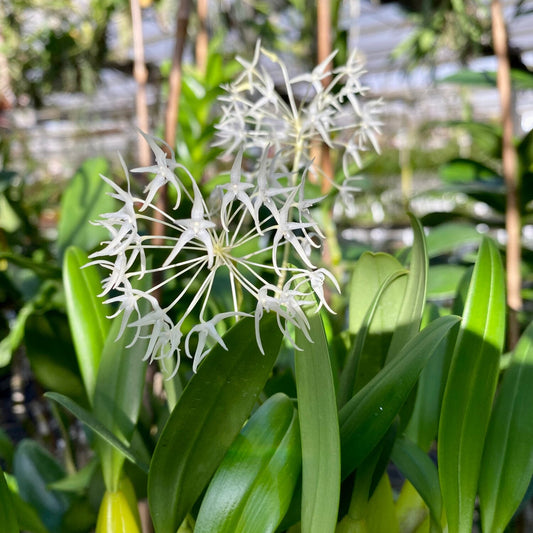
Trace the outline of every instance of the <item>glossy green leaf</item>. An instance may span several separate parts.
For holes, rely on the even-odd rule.
[[[60,531],[63,517],[69,506],[69,499],[62,493],[48,489],[47,485],[64,477],[64,471],[57,461],[43,448],[34,441],[28,439],[23,441],[18,445],[14,455],[13,466],[14,475],[17,481],[20,496],[35,508],[40,518],[49,530],[56,533]]]
[[[417,388],[416,400],[410,420],[405,430],[405,434],[424,451],[428,452],[436,437],[438,429],[442,399],[459,325],[458,323],[447,336],[443,338],[437,347],[435,353],[421,372]],[[433,303],[426,307],[424,319],[430,322],[439,317],[439,310]]]
[[[399,354],[401,349],[419,330],[426,298],[428,259],[424,230],[419,220],[409,214],[413,231],[413,244],[410,256],[410,265],[405,292],[396,324],[387,355],[386,364]]]
[[[12,462],[13,455],[15,447],[13,443],[7,433],[0,427],[0,458],[9,468]]]
[[[342,477],[344,478],[356,468],[368,455],[383,437],[414,386],[422,369],[433,354],[437,346],[459,319],[453,315],[435,320],[408,342],[397,356],[387,365],[341,409],[339,414],[342,460]]]
[[[533,172],[533,129],[531,129],[521,140],[517,147],[517,151],[521,167],[521,174]]]
[[[522,501],[533,475],[533,322],[525,331],[515,349],[510,367],[505,372],[492,414],[486,439],[479,484],[481,515],[484,531],[498,532],[503,531]]]
[[[340,379],[338,402],[339,408],[343,405],[379,371],[383,366],[402,303],[407,279],[405,270],[395,257],[384,253],[364,253],[355,265],[350,290],[349,327],[351,332],[356,333],[355,341],[347,357]]]
[[[466,533],[471,531],[483,447],[499,371],[499,360],[504,340],[506,303],[504,290],[505,280],[499,251],[491,240],[484,239],[480,248],[466,301],[463,319],[459,331],[444,394],[439,428],[438,457],[440,482],[450,533]]]
[[[447,182],[461,182],[461,183],[474,181],[498,179],[500,176],[492,169],[474,160],[461,158],[457,158],[448,162],[439,169],[439,175],[441,179]]]
[[[209,485],[196,521],[195,533],[232,533],[256,531],[267,533],[275,530],[288,508],[301,468],[301,454],[297,413],[291,400],[283,394],[278,393],[267,400],[253,415],[232,444]]]
[[[78,359],[78,363],[89,400],[92,402],[98,368],[105,343],[109,333],[111,322],[107,317],[111,312],[111,308],[103,303],[102,299],[97,296],[101,291],[100,279],[95,266],[83,268],[89,261],[86,253],[79,248],[71,247],[65,251],[63,274],[67,310],[73,341]]]
[[[208,354],[186,387],[164,428],[159,439],[152,459],[148,481],[148,498],[156,533],[174,533],[206,486],[252,409],[266,381],[278,354],[281,342],[281,335],[274,315],[268,314],[262,319],[260,329],[265,355],[261,354],[257,345],[253,318],[243,318],[223,336],[229,351],[217,345]]]
[[[496,88],[497,84],[497,73],[492,71],[476,71],[464,69],[438,81],[442,83],[453,83],[463,85],[487,88]],[[516,90],[525,90],[533,88],[533,75],[520,69],[511,69],[511,79]]]
[[[311,341],[299,330],[296,330],[296,344],[301,350],[295,350],[295,372],[301,437],[302,457],[302,503],[301,520],[303,533],[326,533],[334,531],[337,519],[340,491],[340,441],[335,390],[327,341],[320,313],[308,313]]]
[[[8,365],[11,361],[14,350],[21,344],[23,338],[25,325],[27,320],[34,310],[35,304],[33,300],[30,300],[20,309],[8,335],[3,338],[0,342],[0,368]]]
[[[109,236],[106,228],[91,224],[103,213],[115,211],[116,200],[109,195],[111,188],[101,179],[100,174],[108,174],[109,166],[106,160],[102,158],[93,158],[85,161],[73,177],[63,195],[61,203],[61,217],[58,224],[58,234],[57,241],[61,258],[68,247],[74,245],[88,252]]]
[[[94,474],[99,462],[95,457],[88,462],[85,466],[75,473],[49,484],[48,488],[59,491],[66,492],[81,492],[87,490],[92,477]]]
[[[24,337],[26,352],[33,372],[36,378],[45,389],[61,393],[74,398],[81,402],[87,402],[72,341],[68,322],[65,314],[52,310],[45,313],[34,313],[28,319],[25,326]]]
[[[379,253],[365,252],[355,264],[353,271],[350,287],[349,316],[349,332],[356,335],[364,322],[367,311],[374,301],[376,296],[386,279],[395,272],[404,272],[404,268],[396,258],[388,254],[380,252]],[[384,294],[382,303],[374,318],[374,323],[377,330],[392,333],[396,324],[395,309],[399,308],[398,302],[403,298],[405,287],[404,283],[394,284],[394,288]]]
[[[136,335],[136,328],[127,328],[121,336],[117,338],[120,331],[123,317],[119,315],[114,320],[103,349],[102,357],[99,366],[94,392],[93,415],[120,440],[128,447],[130,443],[139,414],[143,393],[147,363],[143,360],[149,342],[149,338],[139,338],[130,346]],[[112,492],[116,491],[118,486],[125,456],[105,441],[100,441],[98,445],[106,489]],[[147,301],[140,301],[139,305],[141,314],[146,313],[145,305]],[[150,276],[146,276],[144,280],[149,281]]]
[[[465,267],[461,265],[445,264],[443,265],[435,265],[429,267],[428,275],[427,296],[428,300],[443,300],[453,298],[465,272]]]
[[[2,524],[2,530],[6,533],[18,533],[20,531],[12,498],[11,493],[7,485],[2,469],[0,467],[0,524]]]
[[[51,392],[47,392],[44,396],[58,403],[69,411],[98,435],[125,456],[125,458],[138,466],[142,470],[147,473],[149,468],[143,461],[139,459],[135,453],[121,441],[91,413],[83,408],[67,397],[57,393]]]
[[[12,476],[5,474],[6,479],[10,492],[11,500],[17,519],[20,531],[35,533],[49,533],[49,530],[45,526],[34,508],[30,504],[23,500],[19,494],[16,479]]]
[[[401,472],[410,482],[424,500],[429,509],[436,524],[440,523],[442,515],[442,499],[437,468],[429,456],[414,443],[408,439],[403,437],[396,440],[391,456],[391,459]]]
[[[61,279],[61,270],[55,262],[51,263],[39,262],[25,256],[8,251],[0,251],[0,259],[4,259],[10,263],[24,269],[30,270],[43,279]]]
[[[481,236],[474,226],[470,224],[454,223],[442,224],[430,231],[426,238],[427,245],[428,257],[432,258],[444,255],[457,253],[461,248],[468,247],[470,248],[475,246],[477,248],[481,241]]]

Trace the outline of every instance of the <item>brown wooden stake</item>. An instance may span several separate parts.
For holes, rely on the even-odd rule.
[[[148,71],[145,64],[144,47],[142,23],[142,14],[139,0],[130,0],[130,4],[132,21],[133,45],[134,51],[134,67],[133,71],[134,77],[137,83],[136,102],[137,127],[145,133],[149,132],[149,114],[147,101],[146,88],[148,77]],[[139,136],[138,145],[138,162],[141,167],[146,167],[150,165],[151,161],[151,151],[149,146],[145,139]]]
[[[508,332],[508,346],[511,350],[516,344],[520,334],[517,313],[522,308],[521,287],[522,282],[520,269],[521,259],[521,224],[519,202],[519,189],[517,173],[517,155],[513,140],[512,90],[507,34],[500,0],[492,0],[491,6],[492,18],[492,32],[495,53],[498,61],[497,76],[497,85],[500,97],[501,107],[503,136],[502,145],[502,157],[503,175],[506,187],[506,227],[507,235],[506,258],[507,282],[507,301],[509,309]]]
[[[207,14],[208,10],[208,0],[197,0],[197,7],[198,25],[199,23],[198,32],[196,38],[196,63],[198,68],[201,73],[205,73],[207,64],[208,48]]]
[[[179,110],[179,103],[181,92],[182,62],[183,55],[187,34],[191,4],[191,0],[181,0],[177,13],[175,46],[174,47],[171,70],[169,78],[169,93],[165,117],[165,140],[169,146],[173,148],[176,142],[176,132]]]
[[[332,50],[331,25],[331,4],[330,0],[317,0],[317,45],[318,63],[324,62]],[[331,181],[334,176],[334,171],[329,147],[324,142],[321,145],[318,165],[324,175],[322,180],[321,189],[323,193],[327,193],[331,188]],[[325,88],[331,81],[331,75],[321,81]]]
[[[176,132],[178,120],[179,107],[179,103],[181,92],[182,58],[186,40],[191,2],[190,0],[181,0],[176,17],[176,32],[175,43],[169,80],[169,91],[165,117],[165,141],[170,148],[174,149],[176,142]],[[164,224],[162,223],[163,215],[156,210],[154,214],[155,220],[152,225],[152,235],[161,238],[152,240],[154,245],[162,244],[164,236]],[[164,186],[160,188],[156,203],[157,209],[165,213],[167,210],[167,188]],[[161,298],[158,290],[154,295],[157,299]],[[157,285],[159,281],[158,276],[154,276],[154,281]]]

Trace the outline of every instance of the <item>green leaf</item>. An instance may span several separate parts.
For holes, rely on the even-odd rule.
[[[340,441],[335,390],[328,347],[320,313],[307,313],[310,326],[311,341],[297,328],[296,333],[296,344],[301,350],[295,350],[295,369],[302,452],[302,510],[301,514],[302,532],[307,533],[313,532],[326,533],[335,531],[340,494]]]
[[[486,71],[475,71],[464,69],[438,81],[441,83],[451,83],[486,88],[496,88],[497,82],[497,77],[496,72]],[[533,75],[520,69],[511,69],[511,78],[515,90],[527,90],[533,88]]]
[[[12,327],[10,331],[6,337],[0,341],[0,368],[6,366],[10,363],[13,353],[21,343],[24,335],[24,327],[29,316],[33,313],[35,304],[34,300],[29,300],[19,311]]]
[[[148,466],[141,461],[133,451],[119,440],[114,434],[89,412],[67,397],[57,393],[51,392],[46,392],[44,396],[58,403],[73,414],[77,418],[91,429],[99,436],[124,455],[126,459],[137,465],[142,470],[146,473],[148,472]]]
[[[438,457],[441,487],[450,533],[465,533],[471,531],[483,446],[499,371],[499,360],[504,340],[505,320],[505,277],[498,250],[492,241],[485,237],[480,248],[466,302],[463,320],[460,327],[444,394],[439,428]]]
[[[195,533],[231,533],[255,531],[267,533],[275,530],[288,508],[301,468],[301,459],[299,433],[297,414],[292,401],[282,393],[278,393],[267,400],[253,415],[230,447],[209,486],[198,515],[195,528]]]
[[[0,522],[2,525],[2,530],[5,533],[18,533],[20,531],[12,498],[11,493],[7,485],[2,469],[0,467]]]
[[[387,365],[341,409],[339,414],[342,460],[342,475],[343,479],[361,464],[383,437],[413,388],[422,369],[433,354],[437,346],[459,319],[452,315],[435,320],[408,342],[397,356]]]
[[[114,435],[126,445],[130,444],[139,414],[142,399],[147,363],[143,359],[150,339],[140,337],[135,340],[136,329],[127,327],[121,337],[117,338],[120,332],[123,316],[119,315],[114,319],[103,350],[95,386],[93,414],[106,428],[112,431]],[[104,441],[99,442],[99,451],[106,488],[112,492],[116,491],[119,483],[124,459],[124,455]],[[141,314],[146,313],[147,301],[143,299],[139,304],[139,310]],[[150,283],[150,276],[145,276],[143,282]]]
[[[462,279],[465,272],[465,267],[461,265],[445,264],[443,265],[435,265],[429,267],[428,278],[427,295],[428,299],[439,300],[449,299],[453,298]]]
[[[342,406],[376,374],[383,366],[402,303],[407,279],[404,275],[407,273],[397,259],[386,253],[365,253],[357,262],[354,269],[350,290],[349,326],[351,332],[358,334],[347,357],[340,379],[338,406]]]
[[[40,518],[49,530],[56,532],[60,531],[62,519],[69,506],[69,500],[64,494],[47,489],[47,485],[64,477],[64,471],[57,461],[43,448],[34,441],[28,439],[22,441],[17,447],[13,460],[14,475],[17,481],[20,496],[35,508]]]
[[[33,259],[11,252],[2,251],[4,252],[0,252],[0,259],[4,259],[13,264],[21,268],[30,270],[40,277],[46,279],[55,279],[61,277],[61,269],[54,263],[47,263],[34,261]]]
[[[111,192],[110,187],[101,179],[100,174],[106,174],[110,170],[107,161],[102,158],[93,158],[85,161],[71,180],[62,197],[61,206],[62,215],[58,225],[58,234],[57,241],[61,258],[68,247],[74,245],[86,251],[90,250],[108,237],[107,229],[101,226],[96,226],[90,223],[97,220],[102,213],[115,211],[116,200],[106,193]]]
[[[450,183],[460,182],[461,183],[477,181],[500,179],[500,175],[490,168],[474,160],[461,158],[457,158],[449,161],[439,168],[439,177],[444,181]]]
[[[458,323],[447,336],[443,338],[437,347],[435,353],[421,372],[418,384],[415,405],[409,422],[404,433],[425,452],[429,450],[437,434],[442,400],[459,325]],[[439,317],[438,309],[433,304],[426,307],[429,322]]]
[[[386,359],[386,365],[399,353],[401,349],[419,330],[425,303],[428,266],[428,258],[424,230],[419,220],[410,214],[414,240],[411,253],[410,267],[405,292],[393,335],[389,347]]]
[[[67,311],[73,339],[79,366],[89,400],[92,402],[98,368],[105,343],[109,333],[111,321],[106,317],[111,314],[111,308],[103,303],[102,299],[97,296],[101,291],[100,279],[95,266],[83,268],[89,261],[86,253],[78,248],[72,247],[65,251],[63,274]]]
[[[486,439],[480,478],[479,489],[482,524],[484,531],[498,532],[504,530],[523,499],[533,475],[533,322],[525,331],[515,349],[510,366],[504,375],[492,414]]]
[[[339,408],[343,405],[382,368],[397,318],[405,290],[405,283],[394,283],[406,275],[406,271],[396,269],[397,260],[382,253],[381,262],[392,259],[391,272],[383,281],[377,290],[370,304],[362,321],[353,346],[348,355],[340,380],[340,388],[338,398]],[[374,261],[366,262],[378,268],[378,257],[376,256]],[[372,275],[367,276],[371,284]],[[387,290],[392,287],[397,290],[391,291]],[[368,270],[369,275],[372,270]]]
[[[460,249],[464,247],[470,247],[474,246],[477,248],[481,241],[481,236],[472,224],[449,223],[445,223],[431,230],[426,238],[427,242],[428,257],[432,258],[444,255],[454,254]]]
[[[519,158],[521,169],[521,174],[533,172],[533,129],[531,129],[521,140],[517,147],[517,151]]]
[[[273,314],[268,314],[261,322],[261,334],[265,355],[261,354],[257,345],[253,318],[243,318],[223,336],[229,351],[217,345],[212,349],[186,387],[162,432],[153,455],[148,481],[148,498],[156,533],[174,533],[177,529],[205,487],[248,416],[270,373],[279,351],[282,337]]]
[[[9,467],[11,465],[14,452],[14,447],[13,443],[7,433],[0,427],[0,459],[4,461]]]
[[[47,488],[54,490],[65,492],[81,492],[86,490],[99,463],[97,459],[93,457],[85,466],[75,473],[49,484]]]
[[[442,516],[442,499],[437,468],[429,456],[414,443],[408,439],[402,437],[396,440],[391,456],[391,459],[401,472],[411,483],[424,500],[429,509],[436,524],[440,524]]]
[[[392,274],[396,272],[404,272],[404,268],[397,259],[390,255],[382,252],[378,253],[365,252],[355,264],[350,286],[349,319],[349,332],[357,335],[364,322],[367,311],[374,301],[376,296],[385,281]],[[383,302],[376,314],[374,323],[377,330],[391,334],[396,324],[396,316],[395,309],[399,307],[398,303],[403,297],[405,288],[403,283],[396,283],[393,288],[383,295]],[[388,346],[389,338],[386,344]]]
[[[34,508],[28,503],[22,499],[18,492],[18,485],[14,476],[4,473],[10,493],[11,499],[17,519],[20,531],[27,531],[33,533],[49,533],[49,530],[45,526]]]
[[[29,360],[34,374],[38,381],[45,389],[54,391],[75,398],[81,402],[87,402],[71,337],[66,315],[54,310],[41,314],[33,313],[26,322],[24,336],[27,356]]]

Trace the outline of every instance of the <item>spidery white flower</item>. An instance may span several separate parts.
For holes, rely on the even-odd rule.
[[[176,372],[184,352],[195,370],[213,344],[227,349],[222,336],[224,330],[242,316],[254,316],[257,345],[263,351],[259,325],[264,313],[275,313],[280,331],[298,349],[292,336],[297,328],[310,340],[307,308],[332,310],[325,296],[324,283],[340,289],[334,277],[326,268],[316,266],[312,251],[320,248],[323,234],[313,216],[313,209],[322,198],[307,198],[305,185],[311,162],[308,149],[317,137],[334,147],[340,146],[342,136],[349,136],[347,156],[357,157],[367,144],[376,145],[379,128],[374,106],[366,107],[357,98],[366,89],[358,82],[362,69],[354,55],[344,68],[329,72],[327,66],[332,56],[309,74],[290,79],[286,67],[275,55],[265,51],[258,44],[251,62],[241,61],[244,69],[223,98],[223,115],[219,128],[219,143],[236,154],[226,182],[217,186],[211,199],[206,199],[194,177],[176,161],[170,148],[150,135],[142,133],[154,153],[155,164],[131,172],[149,172],[154,176],[142,194],[136,195],[130,183],[130,176],[121,158],[127,182],[125,190],[103,176],[114,191],[110,194],[122,204],[116,212],[103,214],[96,223],[106,228],[110,236],[90,258],[92,264],[98,264],[109,272],[103,283],[102,295],[117,309],[113,316],[122,315],[121,336],[127,326],[135,329],[134,340],[147,340],[146,361],[161,360],[163,364],[173,363]],[[259,66],[260,57],[266,57],[279,66],[287,95],[287,102],[279,95],[269,74]],[[163,185],[173,190],[176,203],[164,213],[157,206],[157,198]],[[150,224],[160,218],[166,232],[162,245],[160,236],[149,234]],[[243,156],[246,151],[258,155],[256,165],[248,172],[243,171]],[[141,291],[139,279],[156,274],[157,284]],[[300,105],[296,103],[295,86],[305,85]],[[323,88],[322,80],[331,74],[333,78],[328,87]],[[219,297],[221,290],[229,295],[229,304],[223,304],[227,299]],[[338,114],[345,119],[344,123],[337,122]],[[158,291],[164,295],[156,300]]]
[[[350,55],[346,64],[330,71],[330,65],[337,52],[330,55],[310,73],[303,74],[290,78],[285,63],[276,55],[262,48],[258,41],[253,58],[250,62],[238,58],[244,69],[241,75],[232,83],[225,86],[226,94],[220,98],[222,105],[222,117],[218,126],[218,145],[226,148],[226,153],[233,153],[239,150],[257,148],[264,150],[269,146],[285,160],[291,163],[294,172],[313,165],[312,146],[319,139],[342,154],[345,177],[349,177],[350,162],[354,162],[361,167],[361,153],[371,148],[379,152],[378,137],[381,125],[379,117],[381,100],[364,100],[368,89],[360,80],[365,71],[356,50]],[[278,69],[282,82],[278,93],[272,76]],[[313,168],[314,172],[329,180],[318,168]],[[332,79],[327,85],[323,85],[324,79]]]

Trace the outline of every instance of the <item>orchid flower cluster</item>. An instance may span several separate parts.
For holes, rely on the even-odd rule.
[[[337,70],[329,88],[320,89],[325,66],[320,64],[310,75],[289,80],[285,65],[277,58],[289,97],[288,106],[276,91],[271,77],[264,71],[258,72],[259,53],[276,58],[258,46],[252,63],[243,62],[244,72],[228,89],[229,96],[222,97],[223,117],[219,127],[219,144],[231,143],[226,152],[235,154],[227,182],[217,185],[209,197],[204,197],[196,180],[176,159],[171,148],[155,138],[143,133],[155,156],[155,165],[131,170],[155,175],[140,195],[132,192],[129,170],[120,158],[128,183],[124,189],[106,177],[101,176],[113,189],[111,195],[122,204],[117,212],[103,214],[96,223],[109,231],[110,237],[89,259],[110,272],[103,282],[102,296],[107,296],[106,302],[118,306],[114,316],[122,314],[121,336],[127,327],[135,329],[134,342],[141,337],[147,340],[145,360],[173,361],[173,372],[178,370],[183,350],[192,361],[195,371],[211,347],[217,344],[227,350],[221,331],[242,316],[254,316],[257,345],[263,351],[259,325],[264,313],[276,313],[278,326],[285,337],[297,350],[293,335],[296,327],[309,339],[309,323],[305,311],[324,307],[332,312],[325,295],[326,281],[339,291],[336,279],[328,269],[314,265],[311,251],[320,249],[324,237],[311,212],[322,198],[307,198],[306,184],[311,162],[306,159],[306,146],[316,134],[333,147],[338,141],[334,134],[346,130],[348,126],[335,126],[334,111],[344,116],[339,107],[345,98],[358,113],[357,126],[346,146],[351,155],[362,150],[366,140],[375,145],[375,122],[367,124],[357,94],[363,90],[356,80],[362,71],[354,60],[347,66]],[[300,108],[296,108],[292,86],[306,81],[316,94]],[[172,208],[164,211],[156,203],[162,187],[172,188],[176,200]],[[213,288],[222,285],[231,295],[231,304],[221,310]],[[245,170],[242,157],[253,149],[260,148],[257,164]],[[165,238],[147,233],[146,228],[157,219],[165,227]],[[147,290],[140,290],[138,280],[156,274],[157,282]],[[163,303],[155,295],[166,285],[174,291],[171,298]],[[342,81],[346,83],[335,95],[331,89]]]
[[[371,148],[379,152],[378,137],[382,123],[379,117],[382,105],[381,99],[364,99],[369,87],[362,85],[361,78],[365,72],[364,65],[356,49],[351,54],[344,65],[330,71],[330,66],[337,52],[336,50],[310,72],[291,78],[286,65],[277,55],[263,48],[258,41],[251,63],[239,57],[243,70],[236,80],[225,87],[226,94],[220,98],[222,105],[222,117],[218,126],[218,145],[225,147],[230,154],[242,148],[248,150],[253,148],[264,150],[269,147],[283,160],[292,162],[294,171],[301,167],[307,167],[342,192],[343,188],[338,186],[314,164],[313,145],[320,141],[342,154],[343,173],[347,181],[351,178],[351,163],[355,162],[358,167],[362,166],[361,154]],[[272,78],[276,71],[280,80],[280,91]]]

